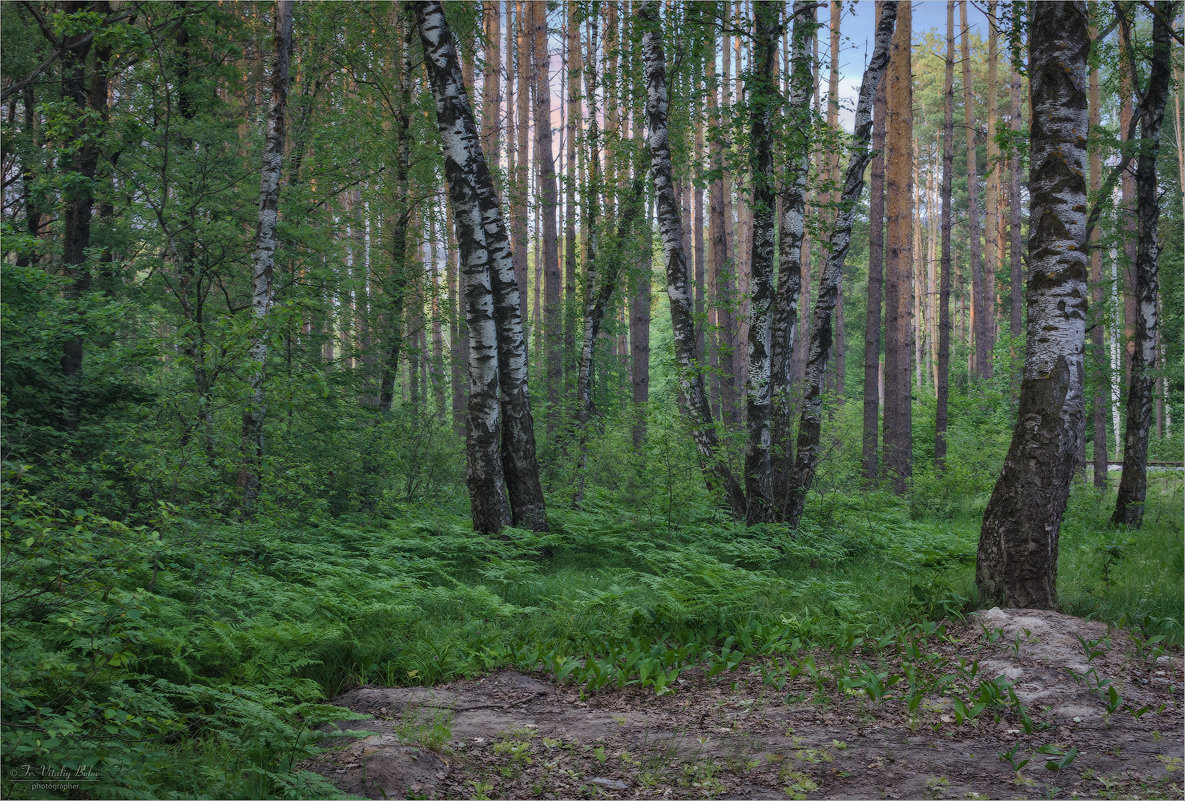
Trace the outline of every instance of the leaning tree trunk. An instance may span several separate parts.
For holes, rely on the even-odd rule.
[[[745,486],[748,500],[747,519],[752,523],[771,519],[773,504],[771,481],[771,348],[772,338],[774,230],[776,197],[774,188],[772,114],[775,103],[774,70],[778,39],[777,27],[780,8],[766,2],[755,8],[755,36],[752,70],[749,82],[750,122],[750,168],[753,185],[752,200],[753,229],[750,263],[751,292],[746,391],[748,438],[745,466]]]
[[[253,513],[260,488],[260,467],[263,451],[263,430],[265,414],[264,375],[267,352],[267,336],[264,329],[273,299],[272,277],[277,241],[277,223],[279,200],[279,187],[285,143],[285,119],[289,81],[289,67],[292,49],[292,0],[278,0],[274,14],[274,53],[271,78],[271,93],[268,106],[267,131],[262,162],[258,222],[253,259],[253,281],[252,308],[256,327],[250,352],[252,371],[249,379],[252,392],[251,406],[243,413],[242,430],[243,463],[238,481],[243,491],[242,512],[245,516]]]
[[[895,0],[885,0],[877,26],[874,49],[864,73],[858,98],[850,160],[845,171],[837,215],[827,251],[828,257],[821,276],[818,294],[812,310],[809,348],[793,475],[785,521],[793,528],[797,527],[804,511],[806,495],[810,488],[821,456],[822,397],[825,371],[833,344],[832,325],[856,207],[864,186],[864,173],[874,155],[869,148],[874,97],[887,67],[899,6]],[[908,26],[909,4],[901,8],[904,26]]]
[[[642,46],[647,88],[648,139],[659,227],[662,240],[679,383],[709,489],[722,489],[735,515],[743,517],[746,504],[742,487],[731,473],[721,452],[705,389],[700,353],[696,353],[696,324],[692,297],[688,282],[680,211],[674,195],[668,128],[669,105],[664,54],[657,2],[643,2],[638,11],[638,21],[643,30]]]
[[[477,136],[454,45],[440,3],[414,3],[408,11],[414,11],[426,55],[425,62],[435,99],[437,120],[441,133],[446,175],[462,267],[462,293],[470,342],[467,438],[467,478],[474,528],[483,533],[498,533],[509,521],[502,467],[499,452],[500,411],[499,398],[499,358],[490,263],[476,181],[476,172],[484,167],[484,160],[474,157]]]
[[[519,290],[510,244],[488,166],[483,155],[470,103],[464,88],[452,38],[440,2],[410,3],[414,7],[425,52],[425,62],[435,101],[437,119],[445,156],[445,170],[461,252],[467,271],[484,268],[492,297],[496,352],[494,359],[501,388],[501,451],[502,477],[508,490],[513,524],[538,531],[547,530],[545,506],[539,475],[528,387],[528,363]],[[471,306],[488,304],[491,299],[481,297],[481,283],[465,288],[471,315],[480,313]],[[478,499],[470,483],[476,525],[478,503],[493,505],[494,499]],[[479,421],[470,416],[470,430],[498,419],[496,413]],[[471,378],[474,361],[483,358],[477,344],[471,345]],[[496,427],[490,436],[497,440]]]
[[[1153,411],[1158,330],[1158,240],[1159,205],[1157,182],[1157,159],[1162,126],[1170,85],[1171,54],[1169,21],[1175,18],[1175,2],[1158,0],[1155,7],[1152,36],[1153,50],[1149,83],[1142,99],[1141,136],[1143,141],[1136,169],[1136,191],[1139,235],[1135,268],[1135,290],[1136,300],[1135,331],[1126,414],[1123,467],[1112,524],[1139,527],[1142,523],[1147,487],[1146,473],[1149,430]]]
[[[1030,43],[1031,106],[1030,163],[1031,220],[1026,351],[1017,422],[1008,454],[986,510],[979,540],[976,579],[982,601],[1016,607],[1053,608],[1056,604],[1058,536],[1076,462],[1083,417],[1083,353],[1085,336],[1087,260],[1086,253],[1087,19],[1085,2],[1051,2],[1033,4]]]

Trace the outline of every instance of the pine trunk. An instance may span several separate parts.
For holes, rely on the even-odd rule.
[[[941,272],[939,294],[938,346],[937,365],[935,441],[935,463],[940,469],[944,467],[947,449],[950,343],[951,324],[950,319],[950,299],[952,284],[952,256],[951,252],[953,145],[954,132],[953,119],[954,96],[953,91],[954,49],[954,0],[947,0],[947,45],[945,63],[941,211]]]
[[[970,35],[967,14],[967,0],[961,0],[960,5],[962,72],[964,95],[964,117],[967,157],[968,229],[971,274],[970,325],[974,348],[972,356],[973,374],[980,379],[991,378],[991,364],[988,329],[989,317],[986,283],[980,237],[980,220],[978,204],[978,179],[974,93],[971,68]]]
[[[547,3],[533,2],[529,4],[534,19],[533,33],[535,152],[538,165],[540,186],[539,209],[542,245],[542,264],[536,266],[543,278],[543,329],[542,346],[546,353],[547,394],[549,403],[548,426],[553,432],[558,425],[563,379],[562,303],[563,279],[560,268],[557,235],[557,187],[555,173],[551,113],[550,64],[547,23]]]
[[[910,345],[910,318],[912,303],[912,157],[911,15],[907,5],[900,8],[887,75],[886,196],[887,207],[885,321],[885,387],[883,433],[883,458],[886,471],[891,476],[895,492],[904,493],[911,473],[912,445]]]
[[[1092,365],[1094,376],[1094,392],[1091,399],[1093,434],[1093,485],[1101,489],[1106,488],[1108,477],[1107,417],[1110,392],[1110,382],[1104,338],[1105,318],[1105,304],[1102,271],[1102,249],[1099,232],[1095,228],[1090,235],[1090,272],[1092,321],[1091,332]],[[1096,65],[1089,73],[1089,130],[1096,130],[1101,123],[1100,75]],[[1101,149],[1096,145],[1089,152],[1089,185],[1091,197],[1097,198],[1101,184],[1102,166]],[[1093,23],[1090,28],[1092,47],[1100,45],[1097,29]],[[1018,93],[1014,81],[1014,94]]]

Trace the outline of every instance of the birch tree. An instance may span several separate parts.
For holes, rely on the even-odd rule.
[[[1140,145],[1135,178],[1138,225],[1138,237],[1134,282],[1136,306],[1126,417],[1123,470],[1111,523],[1133,527],[1141,526],[1147,489],[1146,475],[1148,440],[1153,408],[1158,346],[1158,227],[1160,211],[1158,194],[1157,161],[1160,139],[1171,80],[1170,20],[1175,19],[1177,3],[1170,0],[1157,0],[1153,13],[1151,67],[1147,86],[1141,94]]]
[[[255,327],[250,353],[251,364],[251,404],[243,414],[242,429],[243,461],[239,481],[243,493],[242,509],[244,516],[252,514],[260,489],[260,465],[264,448],[263,432],[265,415],[264,378],[268,347],[268,340],[265,328],[273,300],[273,266],[278,243],[277,228],[281,174],[285,141],[285,121],[289,83],[289,71],[292,49],[292,0],[278,0],[273,15],[273,52],[267,116],[267,128],[262,162],[258,220],[252,264],[252,311]]]
[[[504,486],[509,492],[511,519],[515,525],[546,531],[545,506],[539,479],[527,380],[527,354],[520,307],[520,299],[509,241],[462,77],[453,41],[440,2],[411,3],[417,20],[444,153],[445,170],[463,268],[467,320],[470,337],[470,410],[467,431],[468,479],[475,529],[495,533],[507,522]],[[500,455],[498,447],[499,427],[502,437]]]
[[[640,3],[637,17],[643,30],[642,45],[647,91],[648,140],[659,228],[663,249],[679,386],[701,462],[710,487],[722,489],[734,512],[745,513],[745,492],[724,461],[707,397],[701,363],[702,355],[696,351],[696,324],[692,294],[689,287],[680,210],[674,194],[668,127],[669,107],[665,58],[657,2]]]
[[[806,495],[811,487],[821,454],[822,398],[825,372],[833,345],[832,327],[846,255],[850,245],[852,224],[864,183],[864,173],[873,157],[870,147],[874,96],[890,62],[891,42],[894,58],[898,55],[897,37],[903,36],[908,50],[910,23],[910,4],[885,0],[877,23],[874,49],[863,75],[856,108],[853,139],[849,147],[849,161],[844,173],[837,217],[831,233],[818,293],[811,314],[810,339],[792,482],[785,520],[793,528],[797,527],[804,511]],[[904,68],[908,74],[908,57]]]
[[[1087,19],[1085,2],[1051,2],[1033,4],[1029,50],[1032,115],[1030,138],[1031,233],[1027,249],[1031,275],[1027,290],[1028,322],[1018,418],[1004,466],[985,511],[978,549],[976,580],[982,600],[1014,607],[1055,608],[1058,536],[1074,470],[1083,417],[1083,352],[1085,335],[1087,262],[1086,253]]]

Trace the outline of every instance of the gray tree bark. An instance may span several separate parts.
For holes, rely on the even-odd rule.
[[[637,15],[639,26],[643,31],[642,44],[647,90],[648,140],[660,234],[662,239],[680,389],[709,489],[722,491],[734,513],[739,517],[746,513],[744,491],[727,466],[721,453],[705,389],[700,354],[695,351],[696,336],[693,298],[689,287],[680,211],[674,195],[668,128],[669,106],[665,60],[657,1],[640,3]]]
[[[877,23],[874,49],[864,73],[856,107],[854,133],[835,224],[830,236],[827,260],[820,278],[820,287],[812,310],[810,340],[792,483],[785,521],[793,528],[798,526],[805,507],[805,499],[813,481],[821,453],[822,398],[825,372],[833,344],[832,326],[846,254],[850,244],[852,223],[864,183],[863,175],[873,156],[870,145],[874,96],[890,61],[890,47],[900,12],[904,30],[908,33],[910,5],[885,0]]]
[[[750,167],[752,183],[752,242],[749,256],[751,297],[748,333],[748,369],[745,387],[748,435],[745,468],[748,522],[757,522],[772,519],[773,505],[771,478],[771,427],[770,423],[774,245],[776,200],[771,119],[775,102],[774,71],[778,40],[780,7],[767,3],[756,6],[752,71],[749,80],[750,138]]]
[[[281,176],[285,138],[285,120],[289,83],[289,68],[292,50],[292,0],[277,0],[273,16],[274,51],[271,66],[271,94],[268,101],[267,128],[262,162],[258,220],[253,258],[252,307],[255,328],[250,351],[252,400],[242,419],[242,464],[239,481],[243,493],[241,510],[244,516],[252,515],[260,489],[260,467],[264,450],[264,422],[266,411],[264,391],[264,377],[268,346],[268,339],[265,329],[273,300],[272,282],[275,253],[278,244],[277,227]]]
[[[1002,472],[985,512],[978,548],[976,579],[982,601],[1014,607],[1055,608],[1058,536],[1074,470],[1083,417],[1083,353],[1085,336],[1087,259],[1086,254],[1087,18],[1085,2],[1048,2],[1031,5],[1030,64],[1032,117],[1030,139],[1031,232],[1028,245],[1031,276],[1027,291],[1028,316],[1025,360],[1017,424]]]
[[[1148,86],[1142,94],[1140,127],[1142,141],[1136,169],[1135,186],[1139,232],[1135,265],[1135,288],[1136,309],[1125,427],[1123,470],[1111,524],[1138,527],[1142,524],[1147,488],[1146,476],[1148,439],[1153,410],[1158,339],[1158,241],[1159,205],[1157,185],[1157,159],[1164,115],[1171,82],[1170,21],[1175,18],[1177,4],[1168,0],[1157,0],[1152,25],[1152,55]]]
[[[772,319],[771,352],[772,417],[771,492],[777,506],[776,517],[784,517],[793,465],[793,361],[798,335],[799,304],[802,293],[802,255],[805,230],[805,202],[810,163],[811,117],[809,102],[813,86],[810,46],[816,23],[816,6],[808,0],[797,0],[793,8],[789,81],[786,109],[786,178],[782,188],[779,251],[779,271]]]
[[[503,481],[509,492],[514,525],[546,530],[545,506],[539,480],[527,381],[527,355],[520,308],[520,300],[509,241],[461,75],[454,44],[440,2],[408,3],[414,8],[425,53],[425,62],[434,98],[457,237],[465,269],[465,292],[470,335],[470,415],[468,429],[469,484],[475,529],[496,533],[506,521]],[[496,457],[499,423],[502,435],[501,460]],[[501,422],[499,416],[498,390],[501,394]]]

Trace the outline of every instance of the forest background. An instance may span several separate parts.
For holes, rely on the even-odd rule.
[[[475,533],[466,486],[466,422],[470,414],[464,287],[433,102],[413,19],[395,5],[302,3],[290,8],[290,62],[282,67],[282,16],[273,4],[99,2],[4,4],[3,49],[3,658],[5,794],[22,793],[6,769],[19,765],[101,766],[94,797],[321,795],[333,789],[293,767],[314,749],[311,727],[337,714],[320,702],[357,683],[430,684],[511,664],[597,687],[632,680],[665,692],[672,677],[641,671],[629,655],[658,649],[680,665],[733,646],[748,655],[796,641],[843,649],[912,622],[961,615],[978,605],[973,572],[980,522],[1013,429],[1023,354],[1028,135],[1026,8],[1021,3],[955,4],[949,364],[939,359],[946,3],[919,3],[912,34],[907,191],[876,200],[878,163],[868,171],[874,202],[897,204],[908,224],[883,232],[862,193],[836,298],[833,354],[826,368],[819,459],[798,525],[745,522],[708,486],[683,402],[647,153],[641,25],[632,3],[449,3],[446,8],[509,235],[523,325],[545,524]],[[751,307],[753,7],[745,1],[665,5],[660,19],[668,50],[672,163],[714,432],[731,473],[744,472]],[[1180,472],[1151,473],[1142,529],[1111,528],[1116,483],[1096,466],[1121,457],[1137,317],[1135,181],[1126,176],[1101,197],[1088,326],[1084,446],[1062,531],[1058,584],[1061,608],[1181,643],[1182,536]],[[872,3],[822,5],[811,44],[810,159],[798,331],[807,332],[839,200],[855,64],[864,65]],[[1174,47],[1170,103],[1156,159],[1160,204],[1159,338],[1148,461],[1178,462],[1182,454],[1182,49]],[[1125,135],[1148,74],[1152,16],[1145,4],[1092,4],[1091,93],[1091,191],[1109,166],[1147,146]],[[880,441],[885,360],[894,346],[909,368],[907,460],[894,462]],[[881,335],[882,248],[909,252],[899,266],[907,336],[889,344]],[[809,337],[800,335],[790,362],[793,388],[804,385]],[[790,95],[789,28],[776,56],[778,92]],[[938,451],[939,385],[946,384],[946,455]],[[1135,56],[1122,49],[1118,9],[1127,9]],[[583,379],[580,347],[596,314]]]

